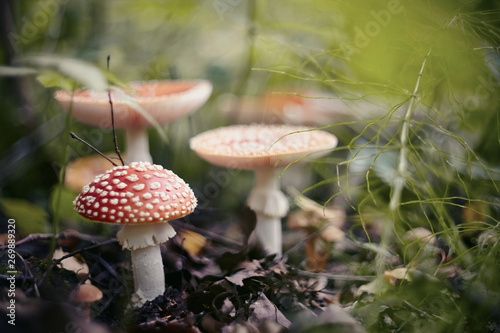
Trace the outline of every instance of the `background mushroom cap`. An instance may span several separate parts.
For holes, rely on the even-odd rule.
[[[88,156],[82,157],[72,161],[67,165],[66,169],[64,182],[65,186],[76,192],[80,192],[84,186],[93,180],[98,175],[107,171],[112,165],[108,160],[97,154],[93,154]],[[125,158],[124,153],[121,157]]]
[[[320,238],[327,242],[337,242],[342,240],[346,237],[343,231],[334,225],[332,224],[328,224],[324,230],[319,234]]]
[[[191,188],[183,180],[170,170],[166,170],[162,166],[151,164],[147,162],[134,162],[129,165],[123,166],[117,166],[95,177],[94,181],[85,186],[74,202],[75,209],[81,215],[93,221],[100,222],[130,225],[149,223],[165,222],[185,216],[194,211],[197,201]]]
[[[152,126],[149,121],[134,108],[134,104],[138,104],[145,112],[161,125],[172,122],[194,112],[206,102],[212,93],[212,85],[209,81],[201,80],[188,81],[166,80],[160,81],[130,82],[126,90],[116,87],[111,87],[114,112],[115,128],[119,129],[132,128],[146,128]],[[54,96],[65,111],[72,109],[72,116],[79,121],[86,124],[103,128],[111,128],[110,106],[107,92],[96,92],[89,90],[78,90],[73,92],[63,91],[57,91]]]
[[[71,298],[74,302],[81,303],[91,303],[95,302],[99,300],[103,297],[103,295],[100,289],[99,289],[93,285],[89,284],[83,284],[79,286],[79,288],[72,293]]]
[[[190,141],[190,146],[199,156],[212,164],[230,168],[252,170],[264,168],[283,167],[294,161],[313,153],[315,158],[325,155],[337,145],[338,139],[333,135],[325,131],[302,126],[280,125],[251,124],[253,125],[236,125],[210,130],[193,137]]]

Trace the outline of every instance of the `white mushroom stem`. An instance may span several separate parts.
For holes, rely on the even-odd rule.
[[[289,204],[286,197],[280,188],[279,176],[282,169],[266,168],[255,171],[256,179],[256,184],[249,196],[247,202],[248,206],[256,213],[257,219],[257,223],[255,229],[255,235],[262,245],[266,253],[282,255],[282,241],[281,218],[285,216],[289,209]]]
[[[163,267],[163,263],[160,248],[160,244],[175,236],[176,232],[168,223],[157,223],[155,224],[131,225],[124,225],[117,235],[118,240],[124,249],[129,249],[131,252],[131,257],[135,288],[135,294],[133,300],[134,306],[141,306],[146,302],[154,299],[158,296],[163,294],[165,290],[165,279]]]
[[[149,147],[149,141],[148,134],[146,129],[127,129],[126,132],[126,146],[127,150],[126,155],[126,162],[129,163],[137,161],[148,162],[152,163],[152,158],[150,154]]]

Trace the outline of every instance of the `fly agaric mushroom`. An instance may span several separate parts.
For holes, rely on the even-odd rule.
[[[250,193],[246,203],[257,215],[255,234],[262,244],[267,253],[281,255],[282,249],[281,217],[285,216],[289,208],[288,200],[280,189],[279,178],[282,168],[295,161],[315,153],[315,158],[324,155],[337,145],[337,137],[325,131],[315,130],[301,126],[271,125],[256,124],[252,125],[238,125],[220,128],[199,134],[190,140],[190,146],[200,157],[213,164],[225,167],[247,170],[255,170],[256,184]]]
[[[149,144],[147,132],[147,128],[152,126],[152,120],[160,125],[172,122],[195,111],[205,103],[212,91],[212,84],[206,80],[190,81],[173,81],[131,82],[127,91],[117,87],[111,87],[111,96],[113,104],[115,129],[125,129],[126,135],[127,161],[143,161],[152,163],[152,158],[149,152]],[[76,120],[86,124],[103,128],[112,128],[110,112],[109,97],[107,92],[98,92],[86,90],[78,90],[74,92],[57,91],[54,96],[64,110],[69,111]],[[139,106],[143,111],[137,110]]]
[[[185,216],[194,211],[197,201],[190,187],[177,175],[159,165],[155,165],[148,162],[134,162],[129,165],[123,166],[117,166],[95,177],[94,181],[84,187],[81,193],[74,201],[75,208],[79,214],[93,221],[106,223],[119,224],[123,226],[117,235],[118,240],[122,247],[131,251],[133,273],[135,284],[135,296],[133,303],[140,305],[163,294],[165,287],[165,282],[162,259],[159,245],[177,234],[168,221]]]

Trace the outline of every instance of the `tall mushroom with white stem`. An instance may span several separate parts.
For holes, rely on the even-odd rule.
[[[155,125],[161,125],[173,122],[178,119],[188,115],[200,108],[210,97],[212,90],[212,84],[205,80],[183,81],[167,80],[163,81],[131,82],[125,90],[118,87],[111,87],[111,94],[114,110],[114,124],[116,129],[124,129],[126,134],[127,163],[138,161],[153,162],[149,150],[149,145],[147,129]],[[63,91],[57,91],[54,96],[65,111],[71,110],[72,116],[77,120],[86,124],[102,128],[112,128],[110,113],[109,97],[107,92],[97,92],[89,90],[78,90],[73,92]]]
[[[255,170],[256,184],[250,193],[246,203],[257,214],[257,220],[255,234],[268,254],[282,254],[282,245],[281,218],[285,216],[289,208],[288,201],[280,188],[279,176],[285,166],[312,155],[316,158],[326,154],[337,145],[337,137],[325,131],[317,130],[302,126],[271,125],[256,124],[252,125],[238,125],[219,128],[202,133],[192,138],[189,145],[200,157],[213,164],[225,167],[247,170]]]
[[[95,177],[94,181],[85,186],[74,202],[75,210],[83,216],[93,221],[122,225],[122,229],[118,232],[117,237],[123,248],[131,251],[135,289],[133,304],[139,306],[163,294],[165,289],[165,279],[160,249],[160,245],[177,234],[168,221],[185,216],[194,211],[197,201],[188,184],[175,174],[159,165],[155,165],[148,162],[134,162],[129,165],[115,167]]]

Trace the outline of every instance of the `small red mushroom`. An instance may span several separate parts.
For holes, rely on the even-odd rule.
[[[96,177],[94,181],[84,187],[81,194],[74,201],[75,208],[79,214],[93,221],[123,225],[122,229],[118,232],[117,237],[122,247],[131,250],[133,271],[135,284],[135,304],[140,305],[163,294],[165,287],[163,266],[159,244],[165,242],[176,234],[175,230],[167,222],[187,215],[194,211],[197,201],[190,187],[179,177],[175,173],[160,166],[144,162],[134,162],[129,165],[123,166],[117,166]]]

